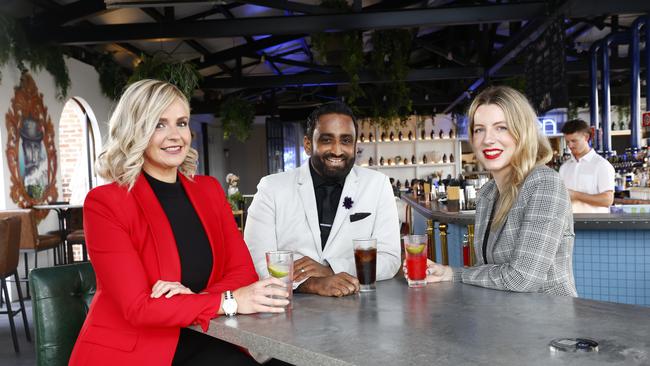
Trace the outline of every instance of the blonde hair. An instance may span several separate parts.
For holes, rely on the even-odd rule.
[[[169,83],[157,80],[145,79],[131,84],[123,93],[109,121],[109,136],[104,148],[97,161],[96,166],[98,174],[106,180],[127,186],[130,190],[141,172],[144,161],[144,153],[154,132],[160,117],[167,108],[176,101],[181,101],[189,112],[189,104],[183,93],[176,87]],[[198,154],[195,149],[190,148],[183,163],[179,167],[179,171],[190,178],[194,176],[197,164]]]
[[[515,141],[516,147],[510,162],[511,169],[505,186],[501,188],[498,208],[493,219],[494,228],[499,227],[505,219],[510,209],[516,200],[521,185],[527,176],[536,166],[546,164],[552,157],[552,151],[548,139],[543,135],[538,126],[536,113],[524,95],[513,88],[502,86],[495,86],[486,89],[477,95],[471,104],[468,111],[469,123],[469,133],[470,141],[473,141],[474,117],[478,106],[491,104],[497,106],[503,111],[508,130]]]

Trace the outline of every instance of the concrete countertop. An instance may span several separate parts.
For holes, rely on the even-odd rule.
[[[574,214],[574,230],[650,230],[650,214],[621,214],[603,213],[601,214]],[[409,195],[404,195],[400,198],[411,206],[418,212],[425,217],[436,221],[461,225],[465,225],[474,224],[474,211],[468,211],[452,212],[448,210],[446,205],[435,202],[422,200]]]
[[[370,366],[393,365],[579,365],[650,365],[650,308],[573,298],[504,292],[457,283],[432,284],[420,289],[409,289],[402,277],[377,283],[377,291],[339,298],[294,294],[294,309],[285,314],[239,315],[233,318],[219,317],[211,321],[209,335],[297,365],[366,365]],[[562,337],[587,337],[600,343],[598,352],[573,352],[551,351],[549,341]]]

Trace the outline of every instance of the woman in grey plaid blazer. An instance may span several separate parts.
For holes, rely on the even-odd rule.
[[[577,296],[572,267],[572,257],[574,240],[573,219],[569,195],[558,174],[545,165],[553,155],[548,141],[538,129],[536,114],[524,95],[509,87],[493,87],[485,90],[476,97],[469,108],[469,134],[474,153],[485,168],[492,173],[493,178],[480,189],[477,204],[474,243],[479,264],[469,268],[453,268],[429,262],[427,282],[435,282],[451,280],[494,289],[522,292],[536,292],[568,296]]]

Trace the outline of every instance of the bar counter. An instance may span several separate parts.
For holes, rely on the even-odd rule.
[[[575,238],[573,263],[577,289],[580,297],[599,300],[650,306],[650,214],[613,214],[574,214],[574,224]],[[474,220],[474,211],[460,212],[451,212],[446,205],[417,199],[408,195],[404,195],[400,198],[409,206],[407,217],[413,233],[431,233],[434,238],[435,258],[437,262],[457,266],[463,266],[462,250],[461,246],[463,235],[472,231]]]
[[[238,315],[233,318],[220,317],[212,320],[208,333],[212,336],[296,365],[380,366],[385,365],[503,365],[648,365],[650,361],[650,344],[647,326],[650,321],[650,309],[638,306],[608,303],[575,298],[498,291],[457,283],[430,284],[423,288],[408,288],[404,279],[397,277],[390,280],[378,282],[376,292],[364,293],[341,298],[322,297],[314,295],[294,294],[294,309],[285,314]],[[561,337],[593,339],[599,343],[597,352],[570,352],[551,350],[550,341]]]
[[[600,213],[598,214],[574,214],[574,230],[650,230],[650,214],[622,214]],[[464,225],[474,224],[474,211],[468,211],[452,212],[448,210],[446,205],[433,201],[427,201],[409,196],[402,196],[401,198],[414,209],[424,216],[435,221]]]

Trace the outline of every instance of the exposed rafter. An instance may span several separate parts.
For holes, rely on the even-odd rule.
[[[103,0],[79,0],[79,1],[61,6],[54,6],[52,9],[42,12],[31,19],[31,22],[36,25],[53,25],[60,26],[69,23],[82,20],[105,13],[112,11],[106,8]]]
[[[515,20],[526,20],[543,12],[546,7],[545,3],[536,2],[499,5],[486,5],[449,8],[411,9],[377,12],[367,12],[346,14],[260,17],[218,20],[209,20],[190,22],[179,22],[163,28],[156,24],[142,23],[94,26],[90,29],[78,27],[37,27],[33,31],[44,36],[44,40],[64,44],[76,44],[158,39],[162,38],[171,39],[193,39],[273,34],[278,35],[311,33],[315,32],[372,29],[382,29],[431,25],[443,26],[510,21]]]
[[[287,42],[289,42],[304,37],[304,35],[294,35],[292,36],[273,36],[264,38],[251,43],[233,47],[222,51],[217,52],[205,57],[203,61],[198,63],[200,69],[206,68],[218,63],[226,62],[248,54]]]

